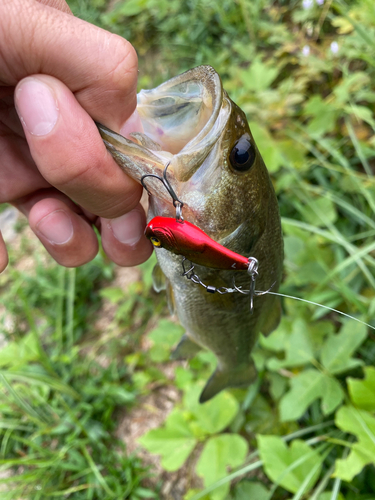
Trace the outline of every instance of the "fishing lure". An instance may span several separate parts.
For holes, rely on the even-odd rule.
[[[141,179],[142,186],[148,191],[147,187],[144,181],[145,177],[155,177],[161,181],[171,196],[176,212],[176,218],[156,216],[146,226],[145,234],[155,248],[163,248],[183,257],[182,264],[182,275],[193,282],[204,287],[208,293],[217,293],[221,294],[238,292],[250,296],[250,312],[253,313],[253,302],[254,296],[265,295],[273,286],[265,292],[255,292],[256,278],[258,274],[258,260],[253,257],[245,257],[223,246],[208,236],[203,230],[191,223],[184,220],[182,216],[182,209],[184,204],[177,196],[167,178],[166,174],[170,163],[168,162],[164,169],[162,177],[154,174],[146,174]],[[236,286],[233,279],[233,287],[216,287],[203,283],[194,271],[194,264],[221,270],[247,271],[251,279],[249,291]],[[189,269],[186,269],[185,261],[190,263]]]

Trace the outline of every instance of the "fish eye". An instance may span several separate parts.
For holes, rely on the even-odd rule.
[[[255,160],[256,154],[255,148],[251,143],[249,139],[247,134],[241,137],[235,144],[231,151],[229,159],[232,166],[236,171],[243,172],[248,171],[253,165]]]
[[[161,241],[157,238],[152,236],[150,239],[150,240],[155,247],[160,247],[161,245]]]

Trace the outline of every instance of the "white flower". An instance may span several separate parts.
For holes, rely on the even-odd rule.
[[[310,54],[310,49],[309,45],[305,45],[302,49],[302,55],[306,57]]]
[[[324,0],[316,0],[317,5],[321,6],[322,5],[324,4]]]
[[[305,10],[309,9],[313,6],[314,0],[303,0],[302,5]]]
[[[330,49],[333,54],[337,54],[339,50],[339,46],[337,42],[335,41],[333,41],[330,46]]]

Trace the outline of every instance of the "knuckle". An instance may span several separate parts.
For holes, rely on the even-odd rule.
[[[119,36],[114,34],[110,35],[111,40],[112,54],[111,67],[106,77],[111,81],[115,88],[123,88],[128,94],[136,90],[138,70],[138,59],[136,51],[130,42]]]

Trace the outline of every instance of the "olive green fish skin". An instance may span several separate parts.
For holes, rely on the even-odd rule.
[[[210,66],[200,66],[163,84],[146,95],[159,106],[158,97],[161,93],[163,106],[167,102],[167,109],[163,109],[164,117],[182,109],[183,119],[197,121],[186,144],[179,150],[162,159],[156,147],[151,151],[142,144],[136,145],[142,153],[129,153],[130,142],[99,126],[103,139],[117,161],[128,174],[137,179],[145,173],[160,173],[167,161],[171,162],[168,177],[179,198],[184,202],[183,216],[206,232],[212,238],[234,251],[248,257],[255,257],[259,262],[256,289],[277,291],[281,279],[283,256],[283,243],[277,199],[265,165],[252,137],[245,115],[239,107],[233,103],[222,88],[219,77]],[[205,289],[182,276],[181,257],[162,249],[156,249],[157,259],[166,279],[166,289],[172,292],[174,308],[187,333],[175,353],[175,358],[194,352],[198,346],[211,350],[217,357],[218,365],[201,396],[201,402],[206,401],[225,388],[249,385],[257,376],[250,354],[259,333],[268,334],[278,325],[281,310],[278,297],[268,294],[254,298],[254,312],[250,314],[249,297],[240,293],[210,294]],[[220,271],[196,265],[195,272],[204,283],[218,287],[233,287],[233,277],[237,285],[249,290],[250,278],[246,272]],[[229,157],[234,145],[246,133],[256,150],[255,160],[249,171],[239,172],[232,167]],[[149,178],[147,184],[151,193],[149,215],[175,216],[172,200],[159,181]],[[193,107],[189,110],[189,100],[191,90]],[[150,139],[160,144],[155,133]],[[185,98],[186,113],[180,100]],[[142,113],[142,95],[139,109]],[[204,104],[199,107],[199,97]],[[177,93],[176,104],[172,101]]]

